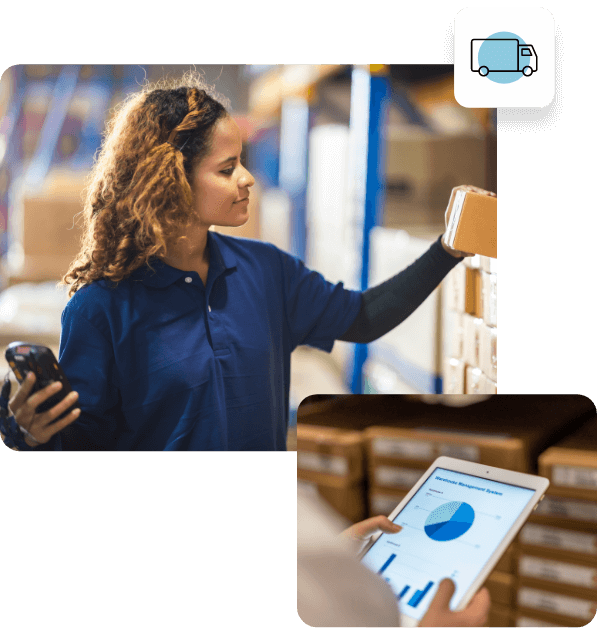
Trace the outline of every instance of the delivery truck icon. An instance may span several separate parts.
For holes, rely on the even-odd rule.
[[[521,43],[517,38],[492,38],[488,39],[471,39],[471,71],[478,72],[480,76],[486,77],[490,72],[520,72],[525,76],[531,76],[538,68],[538,57],[532,45]]]

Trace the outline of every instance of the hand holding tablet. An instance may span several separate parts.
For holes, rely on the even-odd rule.
[[[360,554],[362,562],[386,580],[394,591],[402,616],[402,625],[417,626],[423,618],[425,625],[435,610],[429,605],[439,588],[439,601],[433,603],[441,605],[443,597],[450,601],[449,608],[453,611],[463,611],[497,563],[549,486],[546,478],[510,471],[441,456],[431,466],[391,514],[389,520],[403,528],[398,535],[378,531]],[[449,590],[451,584],[439,584],[446,577],[455,583],[454,595]]]
[[[461,611],[455,612],[450,609],[450,604],[455,591],[455,583],[449,579],[444,579],[439,583],[439,587],[419,625],[423,627],[444,627],[486,626],[491,602],[488,590],[484,588],[477,592],[466,608]]]
[[[440,582],[437,592],[430,604],[427,612],[421,621],[420,626],[461,626],[482,626],[486,623],[490,605],[489,593],[486,588],[479,591],[465,610],[458,612],[450,611],[449,604],[455,590],[454,582],[447,579]],[[375,534],[381,532],[396,535],[403,529],[399,526],[393,523],[385,515],[377,515],[354,524],[342,533],[343,537],[356,543],[362,543],[369,540]]]

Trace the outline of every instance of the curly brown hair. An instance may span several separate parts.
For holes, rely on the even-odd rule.
[[[178,80],[149,84],[120,103],[106,126],[103,142],[86,185],[81,242],[81,249],[57,287],[71,284],[69,298],[83,286],[100,279],[110,279],[115,285],[147,262],[153,256],[167,255],[168,243],[189,225],[192,215],[192,172],[209,151],[216,121],[228,115],[228,102],[203,81],[203,77],[193,70]]]

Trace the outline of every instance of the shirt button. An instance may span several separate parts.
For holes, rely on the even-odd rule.
[[[188,283],[192,282],[192,278],[191,277],[187,277],[186,276],[185,281]]]

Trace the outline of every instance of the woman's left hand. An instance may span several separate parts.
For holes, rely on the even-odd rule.
[[[387,516],[379,515],[374,517],[366,519],[351,526],[342,532],[341,536],[352,541],[363,541],[368,540],[374,534],[380,531],[393,534],[400,532],[402,527],[391,522]]]

